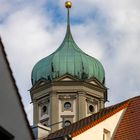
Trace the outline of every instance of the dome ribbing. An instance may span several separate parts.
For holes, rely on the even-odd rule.
[[[62,76],[65,74],[69,74],[80,79],[88,79],[92,77],[94,77],[102,83],[104,83],[105,78],[105,74],[104,69],[101,63],[96,59],[90,56],[85,53],[78,47],[73,39],[70,29],[69,11],[69,7],[68,9],[68,21],[66,34],[64,39],[62,43],[58,49],[53,53],[47,57],[46,57],[38,62],[34,67],[32,71],[32,75],[31,77],[33,86],[37,81],[38,81],[41,79],[51,80]]]

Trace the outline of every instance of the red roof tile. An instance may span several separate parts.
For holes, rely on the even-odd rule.
[[[114,140],[140,140],[140,96],[130,99],[130,103],[121,121],[114,137]]]

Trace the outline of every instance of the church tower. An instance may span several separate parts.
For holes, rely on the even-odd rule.
[[[102,108],[104,108],[104,105],[107,100],[107,89],[105,86],[105,74],[104,69],[101,63],[95,58],[88,55],[79,48],[75,42],[72,36],[70,28],[70,10],[72,3],[68,1],[65,5],[67,9],[67,28],[65,37],[62,43],[55,52],[39,61],[33,68],[31,77],[32,83],[32,87],[30,91],[31,97],[33,104],[33,123],[36,124],[40,123],[48,127],[50,127],[52,132],[53,132],[59,129],[90,115],[97,112]]]

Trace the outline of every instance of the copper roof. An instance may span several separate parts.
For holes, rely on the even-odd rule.
[[[73,38],[72,35],[70,28],[70,18],[68,13],[68,20],[66,33],[65,37],[63,41],[56,51],[54,52],[50,55],[42,59],[38,62],[35,65],[32,71],[31,79],[32,81],[32,85],[35,85],[38,81],[42,79],[46,79],[47,81],[51,81],[66,74],[69,74],[82,80],[89,79],[93,77],[96,77],[103,85],[105,81],[105,72],[103,67],[101,63],[95,58],[91,56],[90,56],[84,52],[78,47]],[[69,14],[69,9],[68,12]]]
[[[94,114],[90,116],[80,120],[80,121],[74,123],[69,126],[66,127],[55,132],[50,134],[47,138],[47,140],[56,139],[69,135],[72,135],[70,136],[74,137],[80,134],[89,129],[95,125],[101,122],[107,118],[111,116],[121,110],[127,107],[129,103],[129,100],[128,100],[126,101],[125,101],[115,105],[102,109],[97,113]]]

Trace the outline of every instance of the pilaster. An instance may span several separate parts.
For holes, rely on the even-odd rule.
[[[78,111],[77,115],[78,119],[79,120],[86,117],[86,102],[85,104],[86,100],[86,97],[84,96],[84,92],[78,92],[78,98],[77,103],[78,101],[77,107]]]
[[[34,100],[33,107],[33,124],[38,124],[39,122],[39,110],[38,103],[35,101]]]
[[[50,117],[51,115],[50,119],[52,120],[50,120],[51,124],[51,129],[53,133],[54,131],[59,129],[59,104],[57,94],[56,92],[52,92],[51,94],[50,101],[51,105],[50,110]]]

